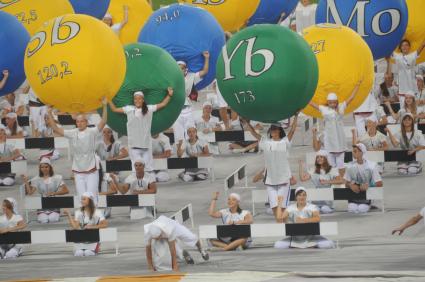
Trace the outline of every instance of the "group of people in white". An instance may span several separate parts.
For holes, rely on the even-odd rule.
[[[167,182],[171,178],[166,170],[154,170],[153,158],[170,158],[174,153],[178,157],[201,157],[219,153],[218,144],[203,140],[202,136],[223,130],[248,130],[257,142],[232,143],[228,147],[235,152],[262,151],[264,158],[264,167],[254,178],[254,182],[263,180],[268,193],[268,202],[277,223],[319,223],[322,215],[334,212],[333,203],[328,201],[309,203],[306,188],[298,187],[295,191],[295,202],[290,204],[290,188],[297,184],[296,176],[291,170],[289,156],[300,113],[296,113],[292,119],[268,126],[238,117],[236,113],[228,114],[228,107],[215,83],[216,99],[202,103],[202,116],[198,119],[193,118],[193,105],[189,97],[195,85],[209,72],[209,54],[206,50],[202,55],[205,60],[203,69],[195,73],[189,72],[186,62],[178,61],[185,79],[186,100],[183,110],[172,128],[175,141],[175,149],[171,146],[169,138],[162,133],[150,136],[153,114],[167,106],[175,91],[170,87],[164,90],[165,98],[158,105],[147,105],[142,91],[133,92],[133,104],[118,108],[112,101],[102,100],[103,108],[100,121],[93,125],[90,116],[84,114],[74,115],[76,129],[66,129],[61,127],[56,119],[54,110],[43,104],[28,85],[21,88],[22,93],[27,94],[28,99],[21,99],[20,93],[11,93],[5,96],[0,103],[1,117],[5,118],[4,125],[0,125],[0,163],[25,159],[25,154],[6,141],[14,138],[63,136],[69,140],[72,154],[72,169],[76,193],[81,200],[81,208],[75,211],[74,216],[70,210],[62,210],[72,229],[98,229],[107,227],[111,209],[102,210],[97,208],[98,195],[157,194],[157,182]],[[383,186],[382,174],[385,166],[366,160],[367,151],[385,151],[392,146],[412,154],[425,149],[425,138],[416,125],[425,119],[424,67],[416,65],[416,60],[425,45],[420,46],[418,50],[410,50],[410,43],[404,39],[400,44],[400,54],[393,54],[393,63],[388,59],[383,81],[376,80],[376,86],[364,103],[354,114],[356,128],[352,130],[352,146],[353,162],[346,164],[344,158],[348,142],[344,127],[345,110],[357,93],[361,80],[354,88],[347,101],[338,101],[339,93],[329,93],[326,104],[318,105],[311,102],[311,106],[320,111],[323,118],[323,130],[313,129],[312,146],[316,154],[313,168],[309,169],[304,161],[299,162],[299,182],[311,181],[313,186],[319,189],[342,185],[356,193],[367,191],[371,187],[378,189]],[[192,265],[194,260],[184,247],[197,248],[204,260],[209,260],[209,255],[195,234],[178,222],[161,215],[152,222],[144,226],[144,235],[148,268],[154,271],[169,268],[179,271],[178,258]],[[55,174],[53,163],[61,157],[55,148],[41,152],[38,175],[32,178],[22,174],[23,187],[26,196],[37,195],[48,197],[67,195],[70,191],[61,175]],[[230,194],[227,200],[227,208],[217,210],[219,193],[215,191],[208,209],[209,216],[221,219],[223,225],[251,225],[254,220],[250,211],[241,209],[241,196],[235,193]],[[2,201],[3,214],[0,218],[0,235],[25,229],[27,225],[19,213],[16,199],[8,198]],[[336,247],[334,242],[320,236],[293,236],[276,242],[274,246],[278,249],[315,247],[325,249]],[[114,112],[125,115],[127,119],[128,146],[122,145],[111,128],[107,126],[107,105]],[[124,179],[117,173],[103,173],[100,160],[114,160],[131,158],[133,172]],[[249,248],[253,239],[228,237],[208,240],[209,245],[224,251]],[[311,16],[315,6],[310,6],[308,0],[303,0],[296,12],[296,29],[311,25]],[[210,175],[207,169],[184,169],[178,177],[185,182],[206,180]],[[419,161],[399,162],[397,169],[400,174],[418,175],[422,170],[422,165]],[[60,210],[38,210],[37,221],[42,224],[60,221]],[[99,243],[75,245],[75,256],[93,256],[99,252]],[[17,258],[22,252],[22,247],[14,244],[0,245],[0,258]],[[369,212],[373,205],[370,201],[349,201],[348,211],[356,214]],[[111,15],[106,15],[104,21],[118,33],[128,20],[128,8],[124,7],[124,22],[114,25]],[[392,232],[401,234],[407,228],[419,222],[425,215],[423,211]],[[11,186],[15,184],[15,174],[1,174],[0,185]],[[31,126],[27,129],[19,126],[18,117],[29,112]],[[0,83],[0,90],[7,82],[9,72],[3,69],[3,79]],[[398,124],[398,132],[382,128],[390,123]],[[214,106],[219,109],[220,119],[211,115]],[[268,128],[266,135],[258,132],[264,128]],[[148,208],[148,214],[153,214],[153,210]],[[290,127],[286,133],[284,127]]]

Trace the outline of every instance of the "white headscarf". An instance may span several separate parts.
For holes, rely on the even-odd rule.
[[[13,198],[10,197],[5,199],[11,203],[13,208],[12,211],[15,215],[18,215],[18,206],[17,201]]]

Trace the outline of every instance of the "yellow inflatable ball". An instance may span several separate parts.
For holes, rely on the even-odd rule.
[[[35,34],[36,30],[46,21],[59,16],[66,14],[73,14],[74,11],[72,6],[68,0],[9,0],[7,1],[0,1],[0,10],[16,16],[19,21],[23,24],[30,34],[31,36]]]
[[[411,51],[416,51],[425,39],[425,17],[423,12],[425,9],[425,1],[421,0],[406,0],[408,8],[408,24],[406,32],[404,38],[410,41],[411,45]],[[425,62],[425,52],[422,52],[420,56],[417,60],[417,63],[421,63]],[[399,52],[398,48],[396,51]]]
[[[107,23],[109,20],[107,17],[112,16],[112,21],[107,24],[112,24],[113,29],[118,34],[122,44],[136,43],[140,32],[143,27],[145,23],[153,12],[151,7],[146,0],[111,0],[107,15],[105,19]],[[116,28],[125,21],[125,13],[128,13],[128,21],[119,32]]]
[[[254,14],[258,6],[259,6],[260,0],[179,0],[180,3],[191,4],[205,9],[211,13],[218,21],[224,30],[225,31],[236,31],[243,27],[247,22]]]
[[[319,77],[318,86],[312,101],[318,105],[325,105],[327,101],[327,94],[332,93],[337,94],[339,102],[346,101],[351,95],[357,84],[361,82],[357,93],[354,99],[348,106],[346,110],[346,114],[351,113],[361,105],[364,101],[373,87],[374,75],[374,64],[372,52],[364,40],[354,31],[348,27],[331,24],[320,24],[308,28],[303,31],[303,37],[311,47],[317,58],[319,69]],[[320,112],[309,106],[302,111],[306,114],[315,117],[321,117]]]
[[[93,111],[101,106],[101,100],[103,96],[112,99],[119,89],[124,79],[126,70],[126,62],[124,50],[119,40],[112,30],[101,21],[90,16],[78,14],[71,14],[52,19],[44,24],[31,39],[26,49],[24,65],[27,78],[39,98],[45,103],[65,112],[76,113]]]

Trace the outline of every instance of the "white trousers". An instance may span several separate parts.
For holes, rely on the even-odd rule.
[[[79,249],[74,252],[74,256],[79,257],[90,256],[94,256],[97,254],[94,251],[90,250],[85,250]]]
[[[6,251],[7,250],[0,249],[2,257],[5,259],[14,259],[21,255],[22,253],[22,249],[20,247],[16,246],[12,248],[10,248],[10,249]]]
[[[186,139],[185,136],[187,135],[186,130],[191,127],[196,125],[195,124],[194,119],[192,114],[192,110],[189,106],[189,108],[184,108],[176,121],[173,125],[173,129],[175,142],[176,144]]]
[[[84,192],[92,192],[95,197],[95,204],[97,204],[99,180],[99,173],[97,169],[96,171],[95,171],[91,173],[74,173],[76,190],[77,192],[77,196],[80,198]]]
[[[358,214],[362,214],[367,213],[370,209],[370,205],[364,204],[349,203],[348,206],[348,212]]]
[[[143,160],[145,163],[145,172],[149,172],[153,171],[153,160],[152,151],[148,149],[131,148],[129,153],[131,161],[132,161],[132,170],[134,173],[134,161],[139,158],[143,159]]]
[[[14,185],[15,181],[15,179],[11,177],[6,177],[4,178],[0,178],[0,185],[6,186],[10,186]]]
[[[157,183],[158,182],[166,182],[170,181],[170,177],[167,171],[165,170],[161,170],[159,171],[155,171],[151,174],[155,177]]]
[[[60,216],[60,214],[56,212],[40,212],[37,217],[38,222],[44,224],[51,222],[49,223],[59,222]]]
[[[344,169],[344,159],[345,153],[343,152],[341,153],[329,153],[328,156],[328,160],[330,165],[335,168],[340,169]]]
[[[374,116],[376,117],[377,116],[373,113],[371,113],[371,114],[367,116],[365,115],[354,115],[354,117],[357,133],[357,137],[360,137],[366,134],[366,122],[369,117]]]
[[[278,196],[283,196],[284,198],[281,208],[285,208],[288,206],[290,199],[290,186],[288,183],[287,185],[275,186],[267,186],[267,190],[270,207],[272,209],[277,207],[278,205]]]
[[[317,245],[316,247],[320,249],[330,249],[335,248],[335,245],[333,241],[326,239],[322,239],[318,241],[317,240]],[[289,240],[281,240],[283,241],[279,241],[275,242],[274,247],[274,248],[281,249],[289,249],[291,244]]]
[[[47,115],[47,106],[44,106],[40,107],[29,107],[30,116],[30,120],[32,121],[34,129],[40,131],[41,129],[46,127],[45,118],[44,120],[46,113]]]

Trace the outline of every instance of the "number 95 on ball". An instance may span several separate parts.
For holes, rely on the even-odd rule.
[[[24,66],[27,79],[37,95],[45,104],[51,105],[59,110],[72,113],[93,111],[101,106],[101,98],[105,96],[110,99],[114,97],[123,82],[126,68],[125,54],[119,39],[109,27],[102,22],[92,17],[84,15],[65,15],[46,22],[35,34],[31,39],[26,49]]]

